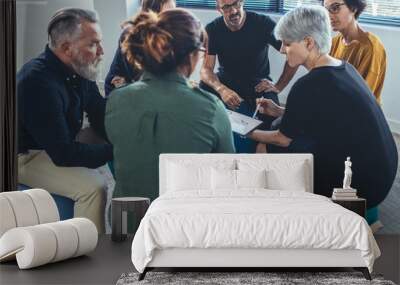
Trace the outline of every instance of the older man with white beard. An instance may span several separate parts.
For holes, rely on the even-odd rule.
[[[19,182],[32,187],[44,188],[50,192],[67,197],[75,201],[74,217],[87,217],[94,222],[100,232],[104,232],[104,202],[106,183],[96,169],[111,160],[113,156],[112,146],[107,141],[104,126],[105,100],[100,94],[95,81],[97,77],[103,54],[101,31],[96,13],[88,10],[70,8],[57,11],[51,19],[48,26],[49,43],[42,54],[25,64],[17,75],[18,117],[18,158]],[[81,130],[85,111],[88,116],[92,132],[96,137],[90,141],[82,141]]]

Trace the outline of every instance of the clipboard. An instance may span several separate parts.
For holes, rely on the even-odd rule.
[[[232,131],[241,135],[245,136],[256,128],[264,122],[261,121],[242,114],[229,110],[227,110],[228,115],[231,125]]]

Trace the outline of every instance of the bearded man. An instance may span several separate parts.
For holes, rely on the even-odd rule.
[[[106,183],[100,174],[96,169],[113,159],[113,148],[107,141],[104,125],[104,118],[106,101],[100,94],[95,81],[99,72],[99,66],[103,56],[102,37],[96,12],[81,9],[69,8],[57,11],[51,19],[48,25],[49,42],[44,52],[24,65],[17,75],[18,117],[18,170],[19,182],[34,188],[43,188],[52,193],[67,197],[75,201],[74,217],[87,217],[95,223],[99,232],[104,232],[104,202]],[[90,126],[82,136],[83,112],[87,113]]]
[[[244,10],[245,0],[216,0],[216,7],[221,15],[206,26],[208,37],[207,51],[201,71],[201,82],[200,87],[219,96],[228,108],[249,116],[253,114],[256,108],[256,99],[262,97],[271,99],[279,105],[278,93],[284,89],[295,73],[298,68],[292,68],[286,62],[277,84],[271,83],[269,59],[269,45],[279,51],[282,43],[276,39],[273,33],[275,22],[268,16]],[[234,134],[234,140],[237,153],[252,153],[256,151],[256,143],[245,137]],[[269,129],[274,118],[267,115],[259,114],[258,118],[264,121],[263,129]],[[218,73],[214,71],[217,58],[219,63]]]

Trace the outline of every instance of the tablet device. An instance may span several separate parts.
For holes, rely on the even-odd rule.
[[[244,136],[246,135],[253,130],[263,123],[262,121],[258,120],[242,114],[229,110],[227,110],[228,116],[231,123],[231,127],[233,132],[237,133]]]

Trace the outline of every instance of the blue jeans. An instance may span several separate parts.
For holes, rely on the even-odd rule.
[[[236,133],[233,133],[234,143],[236,151],[236,153],[254,153],[256,148],[257,142],[248,138],[245,136],[240,135]],[[252,116],[255,110],[252,107],[248,102],[249,101],[243,101],[240,105],[238,109],[234,110],[237,112],[248,116]]]

